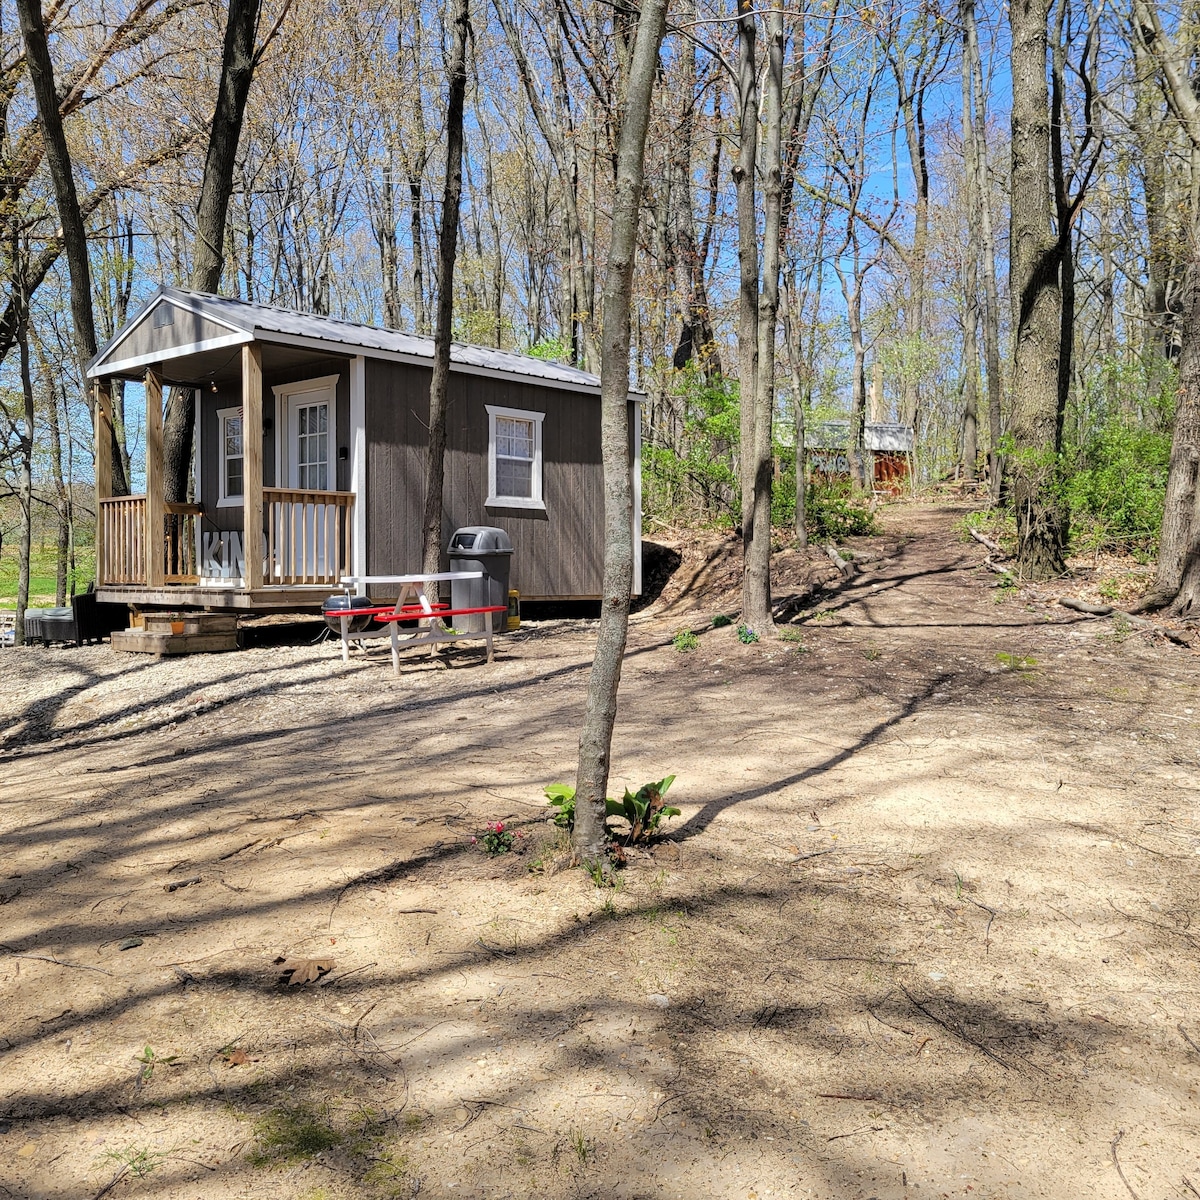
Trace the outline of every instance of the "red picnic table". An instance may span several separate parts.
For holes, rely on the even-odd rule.
[[[486,662],[493,662],[493,645],[492,614],[507,610],[506,605],[456,608],[438,600],[436,587],[433,601],[429,598],[428,585],[448,581],[483,578],[483,571],[452,571],[423,574],[347,576],[340,579],[348,598],[352,589],[372,585],[399,585],[395,605],[382,605],[344,610],[338,614],[343,660],[348,662],[350,642],[390,636],[394,674],[399,675],[399,655],[401,651],[416,647],[483,637],[486,643]],[[450,617],[486,614],[483,631],[457,631],[445,623]],[[371,617],[388,628],[351,631],[350,625],[352,618]],[[401,631],[401,623],[415,622],[416,628]]]

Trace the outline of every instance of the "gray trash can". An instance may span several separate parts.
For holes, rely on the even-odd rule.
[[[451,581],[451,606],[456,609],[503,605],[507,609],[511,559],[513,548],[507,533],[500,528],[476,526],[460,528],[453,534],[448,549],[450,571],[483,571],[483,578]],[[464,632],[483,632],[489,614],[474,614],[451,618],[453,627]],[[503,633],[507,627],[507,611],[490,614],[493,633]]]

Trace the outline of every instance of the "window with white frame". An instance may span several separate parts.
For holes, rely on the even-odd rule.
[[[542,481],[542,423],[546,414],[487,405],[489,429],[487,506],[499,507],[544,508]]]
[[[243,411],[240,407],[218,410],[219,443],[219,490],[218,507],[242,505],[244,496],[244,444]]]

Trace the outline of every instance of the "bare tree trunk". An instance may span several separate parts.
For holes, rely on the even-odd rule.
[[[43,386],[44,402],[50,438],[50,463],[55,495],[56,527],[55,605],[61,607],[66,603],[69,552],[70,546],[70,498],[63,471],[63,440],[55,384],[41,342],[35,339],[40,381]]]
[[[1183,292],[1183,338],[1178,364],[1178,393],[1155,579],[1151,591],[1140,603],[1141,608],[1162,607],[1179,599],[1190,609],[1198,596],[1195,566],[1199,551],[1200,522],[1196,519],[1197,499],[1200,495],[1200,246],[1194,246],[1192,261],[1185,276]],[[1182,594],[1186,577],[1190,596]]]
[[[659,53],[665,26],[667,0],[643,0],[621,115],[611,241],[603,291],[601,359],[602,450],[605,497],[605,565],[600,627],[589,681],[586,710],[580,738],[573,841],[577,858],[603,869],[605,849],[605,807],[619,682],[626,640],[633,575],[632,504],[628,386],[631,332],[630,313],[647,130]]]
[[[968,234],[964,263],[964,283],[965,301],[963,355],[963,425],[962,464],[964,476],[969,482],[976,479],[978,447],[978,311],[977,271],[979,255],[978,213],[979,205],[979,192],[976,174],[977,155],[973,112],[971,66],[965,23],[960,12],[964,30],[961,71],[962,119],[966,211]],[[967,7],[972,0],[961,0],[960,9]]]
[[[97,350],[86,230],[75,184],[70,156],[61,118],[59,99],[39,0],[18,0],[19,19],[26,50],[27,65],[34,93],[62,229],[62,240],[68,258],[72,318],[80,379],[84,382],[85,401],[91,412],[92,398],[86,383],[87,366]],[[115,495],[128,494],[128,485],[114,432],[112,451],[112,490]]]
[[[983,88],[982,70],[975,17],[974,0],[962,0],[960,11],[973,83],[975,103],[972,111],[975,185],[978,202],[979,235],[983,277],[983,322],[984,358],[988,396],[989,451],[988,456],[989,479],[993,500],[998,501],[1001,495],[1003,467],[1000,449],[1002,434],[1002,390],[999,331],[999,305],[991,201],[992,197],[987,153],[986,94]]]
[[[739,48],[736,83],[737,89],[739,154],[733,172],[736,188],[739,270],[738,323],[738,370],[740,409],[740,461],[741,513],[744,547],[748,546],[747,530],[752,527],[754,512],[754,488],[753,451],[755,440],[755,398],[757,394],[758,356],[758,310],[759,288],[758,239],[755,196],[758,123],[757,75],[755,58],[756,36],[756,15],[750,0],[735,0],[739,16],[737,30]]]
[[[218,292],[223,272],[226,218],[233,185],[233,176],[247,99],[255,67],[255,40],[260,10],[260,0],[229,0],[218,94],[212,121],[197,214],[197,232],[191,282],[195,291]],[[164,415],[163,434],[163,497],[170,502],[186,502],[193,454],[193,437],[195,421],[195,388],[171,387]]]
[[[746,475],[752,480],[752,509],[748,514],[743,499],[743,534],[744,556],[742,615],[745,623],[761,635],[773,634],[770,573],[773,464],[773,420],[775,395],[777,318],[779,303],[780,246],[782,199],[782,99],[784,44],[783,11],[775,7],[767,13],[767,58],[763,153],[764,215],[762,285],[757,314],[758,343],[756,388],[753,400],[753,443],[742,448],[743,460],[749,459]]]
[[[1012,38],[1012,159],[1010,261],[1010,290],[1014,304],[1013,433],[1016,449],[1011,465],[1018,536],[1018,567],[1023,577],[1042,581],[1063,573],[1066,519],[1058,492],[1058,401],[1062,300],[1059,277],[1060,249],[1051,225],[1049,92],[1047,80],[1047,32],[1050,0],[1014,0],[1009,15]]]
[[[448,83],[445,178],[439,239],[439,275],[433,368],[430,387],[429,424],[423,515],[423,569],[430,573],[438,572],[441,553],[446,422],[452,331],[454,278],[462,187],[463,133],[465,97],[467,82],[467,44],[471,34],[468,0],[454,0],[450,55],[447,64]]]
[[[23,397],[23,409],[18,440],[19,450],[18,495],[20,510],[20,530],[15,641],[17,645],[25,645],[25,613],[29,603],[31,568],[33,497],[32,484],[32,468],[35,410],[29,359],[27,296],[22,301],[22,317],[18,329],[18,342],[20,361],[20,374]]]

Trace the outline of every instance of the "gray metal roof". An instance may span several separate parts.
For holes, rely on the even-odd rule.
[[[340,352],[424,360],[433,360],[434,338],[352,322],[162,285],[139,311],[89,363],[89,377],[109,373],[103,368],[120,362],[119,343],[163,301],[245,333],[247,341],[294,343],[292,339],[303,339],[305,343],[318,343]],[[520,377],[550,386],[558,385],[599,392],[599,376],[574,367],[508,351],[454,342],[451,349],[451,367],[481,373]],[[172,357],[169,350],[164,352],[164,359]]]
[[[864,426],[863,449],[875,452],[913,452],[914,431],[912,427],[901,423],[867,422]],[[847,449],[850,445],[850,421],[846,419],[835,419],[814,424],[806,434],[806,447],[812,449]]]

